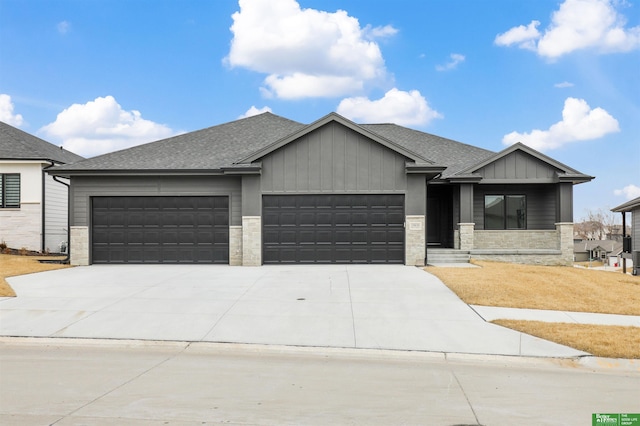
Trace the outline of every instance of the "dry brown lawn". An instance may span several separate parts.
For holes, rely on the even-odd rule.
[[[597,356],[613,358],[640,359],[640,327],[610,326],[596,326],[585,324],[557,323],[551,323],[535,321],[507,320],[496,320],[492,322],[505,327],[581,350]]]
[[[640,315],[640,276],[631,276],[616,272],[597,271],[570,267],[521,265],[497,262],[473,261],[481,268],[461,268],[427,267],[427,271],[437,276],[464,301],[470,304],[519,308],[556,310],[631,315]],[[590,353],[597,356],[631,358],[640,359],[640,327],[631,327],[539,322],[534,321],[497,320],[494,323]]]
[[[523,265],[497,262],[473,261],[481,268],[462,268],[426,267],[427,271],[437,276],[462,299],[467,303],[488,306],[571,311],[632,315],[640,315],[640,276],[625,275],[618,272],[597,271],[571,267]]]
[[[5,280],[8,277],[16,276],[31,273],[60,269],[69,267],[69,265],[59,264],[46,264],[38,262],[39,259],[46,259],[50,260],[61,259],[65,257],[55,257],[49,256],[45,257],[33,256],[23,256],[4,254],[0,254],[0,297],[12,296],[16,296],[14,291]]]

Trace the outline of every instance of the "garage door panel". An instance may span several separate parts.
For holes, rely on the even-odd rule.
[[[387,230],[387,241],[390,243],[395,243],[395,245],[402,244],[403,246],[404,242],[404,238],[405,236],[404,229],[391,229]]]
[[[392,223],[397,225],[395,226],[399,226],[396,224],[402,224],[404,220],[404,214],[396,212],[389,212],[385,215],[387,215],[387,223]]]
[[[288,235],[290,235],[290,242],[294,243],[305,244],[313,244],[317,241],[316,232],[313,230],[300,230],[299,232],[287,231]]]
[[[315,241],[319,244],[332,244],[334,241],[333,233],[331,230],[327,229],[320,229],[315,232]]]
[[[92,199],[92,259],[94,263],[229,263],[229,226],[228,197],[176,197],[96,197]]]
[[[340,194],[326,195],[269,195],[263,197],[263,263],[404,263],[404,194],[359,194],[347,195]],[[292,208],[292,204],[297,206],[297,210]]]
[[[316,216],[314,212],[312,211],[309,212],[305,211],[300,211],[297,215],[298,218],[297,225],[301,226],[310,225],[308,226],[313,226],[316,222]],[[294,214],[296,213],[291,213]]]
[[[334,221],[335,225],[341,225],[350,226],[351,222],[351,216],[350,212],[341,212],[339,211],[334,213]]]

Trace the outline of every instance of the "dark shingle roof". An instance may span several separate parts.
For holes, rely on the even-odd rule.
[[[266,147],[305,129],[307,125],[300,123],[269,113],[258,115],[215,126],[88,159],[74,164],[56,167],[55,172],[132,171],[199,171],[218,170],[228,167],[241,167],[237,163]],[[445,178],[495,154],[491,151],[469,145],[393,124],[368,124],[359,126],[382,137],[439,165],[449,167],[443,174]]]
[[[447,166],[442,177],[446,178],[495,154],[495,152],[487,150],[463,143],[393,124],[366,124],[360,126],[366,129],[395,142],[440,165]]]
[[[60,163],[72,163],[85,159],[73,153],[23,131],[0,121],[0,159],[9,160],[48,160]]]
[[[233,165],[233,163],[259,149],[305,127],[303,124],[269,113],[254,116],[130,148],[91,158],[72,165],[58,167],[56,170],[85,170],[90,171],[111,170],[215,170]]]

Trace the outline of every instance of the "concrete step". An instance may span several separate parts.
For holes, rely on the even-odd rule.
[[[452,249],[427,249],[427,264],[444,263],[468,263],[470,259],[470,255],[469,251],[464,251]]]

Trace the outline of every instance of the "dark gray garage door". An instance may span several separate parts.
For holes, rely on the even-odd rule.
[[[92,263],[229,263],[229,201],[227,196],[205,197],[93,197],[92,202]]]
[[[263,263],[404,263],[404,196],[399,194],[387,195],[280,195],[263,197]]]

